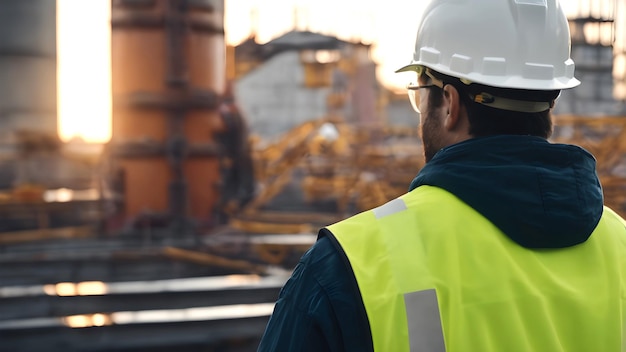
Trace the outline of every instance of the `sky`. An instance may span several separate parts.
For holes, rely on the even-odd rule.
[[[341,39],[356,40],[372,44],[373,58],[379,65],[377,74],[382,83],[390,87],[403,87],[409,79],[401,74],[395,74],[394,70],[410,62],[419,18],[427,0],[225,0],[225,36],[228,44],[236,45],[256,32],[257,41],[264,43],[293,29],[305,29],[325,34],[335,35]],[[107,142],[111,135],[110,59],[110,0],[57,0],[58,87],[59,91],[59,134],[62,140],[66,141],[77,135],[90,142]],[[576,0],[565,0],[561,3],[568,13],[586,1]],[[606,2],[595,0],[595,4]]]

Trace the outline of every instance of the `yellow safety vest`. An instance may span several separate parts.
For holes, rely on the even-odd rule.
[[[624,220],[607,208],[594,232],[585,243],[562,249],[527,249],[516,244],[479,213],[445,190],[430,186],[422,186],[382,206],[329,226],[348,258],[358,283],[369,321],[375,351],[399,352],[404,351],[568,351],[625,351],[626,307],[626,233]]]

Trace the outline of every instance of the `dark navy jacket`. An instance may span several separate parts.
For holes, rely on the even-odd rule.
[[[585,242],[599,221],[603,210],[602,190],[595,170],[595,159],[588,152],[577,146],[550,143],[542,138],[527,136],[495,136],[471,139],[442,149],[419,173],[412,183],[410,190],[423,185],[437,186],[449,191],[483,215],[515,242],[527,248],[561,248]],[[341,248],[328,230],[322,228],[317,242],[302,258],[282,290],[259,347],[259,351],[373,351],[370,329],[361,297],[349,263]]]

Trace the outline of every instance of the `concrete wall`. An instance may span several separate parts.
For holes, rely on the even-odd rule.
[[[420,115],[412,109],[408,96],[405,100],[390,100],[385,108],[386,118],[386,123],[390,125],[397,126],[409,127],[417,129],[419,125],[420,119]]]
[[[259,135],[265,139],[277,137],[303,122],[319,118],[327,114],[327,107],[326,100],[331,88],[319,88],[313,89],[304,87],[304,71],[300,61],[300,55],[296,50],[276,55],[260,66],[238,80],[235,86],[235,94],[238,105],[249,125],[251,133]]]

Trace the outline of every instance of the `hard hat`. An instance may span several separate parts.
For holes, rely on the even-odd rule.
[[[413,60],[409,65],[403,67],[395,72],[414,71],[421,65],[443,74],[455,77],[468,84],[472,82],[494,87],[533,90],[558,90],[572,88],[581,83],[574,76],[574,63],[570,56],[571,43],[568,22],[563,10],[557,0],[433,0],[426,9],[419,24]]]

